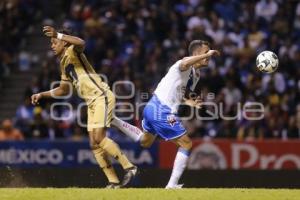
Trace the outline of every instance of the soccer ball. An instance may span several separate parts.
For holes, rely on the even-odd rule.
[[[268,73],[272,73],[277,70],[279,62],[278,58],[276,54],[270,51],[263,51],[257,56],[256,61],[256,65],[258,69],[262,72]]]

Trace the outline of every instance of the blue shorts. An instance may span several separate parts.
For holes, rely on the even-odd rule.
[[[147,132],[155,135],[159,135],[161,137],[166,140],[171,140],[179,137],[185,134],[186,130],[183,126],[180,120],[176,114],[171,114],[171,109],[167,106],[162,104],[159,100],[156,95],[154,95],[147,104],[145,108],[144,109],[144,114],[143,112],[144,117],[142,123],[143,129]]]

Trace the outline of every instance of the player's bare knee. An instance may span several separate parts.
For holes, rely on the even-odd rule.
[[[192,148],[192,140],[190,139],[186,141],[185,142],[185,149],[187,150],[191,150]]]
[[[149,148],[153,143],[155,138],[149,137],[145,137],[145,134],[144,137],[143,136],[140,140],[140,145],[144,148]]]
[[[143,148],[149,148],[152,144],[152,142],[148,141],[141,141],[140,144]]]
[[[185,149],[187,150],[191,150],[192,146],[192,140],[188,137],[183,137],[185,138],[180,138],[179,142],[178,140],[177,143],[180,147]]]

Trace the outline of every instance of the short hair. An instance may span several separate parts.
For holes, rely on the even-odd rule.
[[[72,33],[72,32],[71,28],[68,28],[64,27],[57,30],[57,32],[64,34],[71,35]]]
[[[210,47],[210,43],[208,41],[200,40],[192,40],[194,41],[190,42],[188,49],[189,56],[190,55],[192,55],[195,50],[203,46],[204,45],[208,46],[209,47]]]

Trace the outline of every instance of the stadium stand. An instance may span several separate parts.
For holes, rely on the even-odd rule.
[[[34,6],[27,6],[32,1],[21,1],[15,5],[5,4],[0,8],[1,18],[1,28],[0,71],[2,90],[0,104],[1,113],[6,113],[0,119],[13,118],[17,127],[24,133],[25,138],[42,138],[46,139],[63,138],[85,138],[85,129],[76,125],[76,106],[81,102],[76,96],[68,100],[74,106],[74,110],[67,110],[61,107],[55,110],[58,116],[73,115],[68,121],[56,121],[50,118],[50,104],[54,101],[43,101],[39,107],[31,106],[29,98],[32,93],[49,89],[51,83],[60,79],[59,65],[49,49],[49,45],[42,36],[41,25],[49,23],[54,18],[54,24],[58,27],[62,25],[69,27],[86,41],[86,54],[98,73],[105,74],[111,86],[115,81],[128,80],[135,84],[136,96],[125,102],[138,103],[147,102],[151,93],[158,82],[172,64],[178,59],[186,55],[188,42],[194,39],[207,39],[213,43],[214,48],[221,50],[222,56],[212,60],[209,67],[201,72],[200,90],[204,100],[224,104],[224,116],[236,116],[238,102],[242,102],[242,106],[249,102],[262,102],[265,106],[265,118],[258,121],[248,121],[243,118],[239,120],[223,120],[219,119],[204,121],[193,119],[185,123],[193,137],[217,137],[247,139],[280,138],[300,138],[300,106],[299,102],[300,78],[300,5],[297,1],[251,0],[242,1],[234,0],[227,1],[189,0],[161,1],[157,0],[139,1],[115,1],[75,0],[61,2],[61,11],[51,12],[56,17],[47,15],[45,7],[53,8],[45,3]],[[279,56],[280,63],[279,70],[270,76],[257,71],[255,65],[255,55],[264,50],[271,50]],[[33,60],[33,70],[26,65],[27,59],[32,59],[31,52],[40,59]],[[6,9],[22,10],[14,15],[6,15]],[[31,19],[37,19],[37,25],[33,27],[27,26]],[[117,88],[116,92],[126,94],[128,89],[124,87]],[[9,84],[13,96],[5,90],[5,83]],[[140,127],[140,118],[129,121]],[[28,36],[21,40],[19,36],[26,32]],[[33,49],[21,49],[30,44]],[[207,99],[211,93],[215,95],[213,99]],[[8,107],[16,113],[5,111]],[[23,103],[16,107],[23,96]],[[81,118],[86,118],[83,109]],[[21,21],[25,23],[14,23]]]

